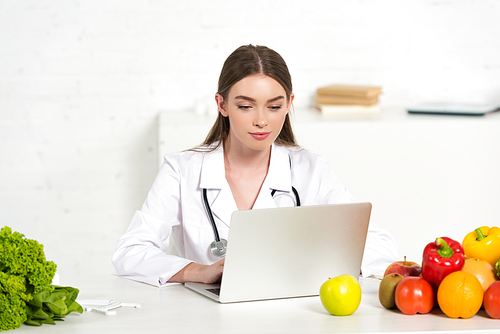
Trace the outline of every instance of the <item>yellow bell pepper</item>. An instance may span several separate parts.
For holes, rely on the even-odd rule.
[[[494,267],[495,267],[500,258],[500,227],[491,227],[483,226],[471,232],[466,235],[462,243],[466,259],[467,258],[476,258],[484,260],[490,263]]]

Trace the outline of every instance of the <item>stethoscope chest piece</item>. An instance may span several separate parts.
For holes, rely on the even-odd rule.
[[[221,257],[225,255],[226,253],[227,245],[227,241],[224,239],[220,239],[220,241],[213,241],[210,246],[211,253],[216,256]]]

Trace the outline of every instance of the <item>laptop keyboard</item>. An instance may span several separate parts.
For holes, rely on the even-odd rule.
[[[220,295],[220,288],[212,288],[208,289],[205,289],[208,291],[218,296]]]

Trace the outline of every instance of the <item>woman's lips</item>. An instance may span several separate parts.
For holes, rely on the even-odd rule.
[[[254,133],[249,133],[251,136],[258,140],[263,140],[267,138],[270,134],[270,132],[252,132]]]

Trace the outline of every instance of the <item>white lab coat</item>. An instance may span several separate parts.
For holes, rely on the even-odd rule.
[[[188,151],[167,155],[141,210],[135,213],[126,233],[119,240],[112,260],[118,275],[157,286],[165,285],[170,278],[191,262],[203,264],[211,264],[221,259],[211,254],[209,247],[214,238],[214,233],[203,203],[202,189],[207,188],[207,196],[221,238],[227,239],[230,226],[230,217],[237,207],[225,177],[223,150],[222,146],[211,152],[200,152]],[[315,154],[305,149],[291,148],[272,144],[269,170],[253,208],[266,208],[295,206],[295,198],[291,189],[292,185],[297,189],[302,206],[354,202],[354,199],[337,178],[323,156]],[[384,270],[391,263],[398,260],[397,248],[392,236],[374,224],[370,223],[362,265],[362,272],[365,277]],[[167,254],[171,230],[179,256]],[[273,188],[277,190],[274,198],[270,195]]]

